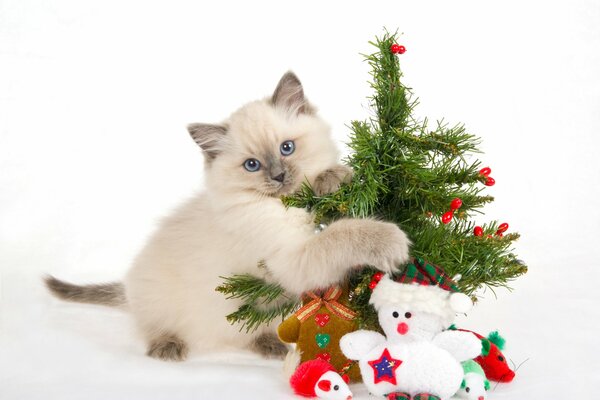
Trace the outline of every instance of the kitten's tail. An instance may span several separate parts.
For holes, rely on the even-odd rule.
[[[285,379],[289,381],[290,378],[294,373],[301,362],[301,352],[296,348],[289,351],[286,356],[284,360],[283,367],[283,374]]]
[[[117,307],[121,307],[127,304],[124,285],[119,282],[101,284],[77,285],[62,281],[51,276],[46,276],[44,279],[46,285],[52,294],[61,299],[69,301],[87,303]]]

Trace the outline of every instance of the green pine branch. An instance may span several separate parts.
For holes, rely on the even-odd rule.
[[[241,275],[234,275],[230,277],[220,277],[225,281],[215,290],[225,295],[227,299],[238,299],[242,300],[243,305],[236,311],[226,316],[227,320],[232,324],[240,323],[240,330],[245,328],[246,332],[250,332],[254,331],[262,325],[267,324],[278,318],[282,320],[294,311],[299,305],[299,301],[287,296],[283,288],[277,284],[267,282],[263,279],[247,274]]]
[[[280,304],[265,309],[258,307],[254,304],[248,303],[244,304],[236,311],[226,316],[229,323],[234,324],[240,324],[240,332],[243,328],[248,333],[254,331],[263,325],[268,325],[276,319],[280,319],[281,322],[288,316],[297,309],[298,303],[291,301]]]
[[[263,279],[247,274],[235,275],[229,277],[221,277],[225,282],[215,289],[219,292],[225,294],[227,299],[240,299],[246,302],[261,304],[269,304],[276,300],[281,296],[285,296],[285,291],[278,285],[274,283],[268,283]]]

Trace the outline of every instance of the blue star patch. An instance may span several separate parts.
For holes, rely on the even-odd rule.
[[[373,368],[374,372],[374,383],[376,384],[383,381],[396,385],[396,377],[395,370],[402,364],[402,360],[393,359],[390,354],[388,349],[386,347],[381,355],[379,359],[367,362]]]

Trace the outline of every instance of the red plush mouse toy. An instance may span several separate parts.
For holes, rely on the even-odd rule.
[[[474,359],[483,369],[487,378],[487,379],[499,382],[511,382],[515,376],[515,372],[511,370],[507,362],[506,358],[501,351],[504,347],[505,339],[501,337],[498,331],[491,332],[487,338],[475,332],[463,329],[457,329],[460,331],[470,332],[482,341],[482,354],[478,357]]]
[[[332,365],[325,361],[320,359],[315,359],[303,363],[299,365],[290,379],[290,383],[295,393],[301,396],[312,398],[317,398],[327,400],[352,400],[352,394],[347,384],[347,379],[343,379],[335,370]]]

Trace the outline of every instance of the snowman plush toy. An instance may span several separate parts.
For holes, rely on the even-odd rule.
[[[393,280],[386,276],[377,277],[378,282],[373,290],[370,301],[377,311],[379,323],[386,336],[374,331],[359,330],[345,335],[340,341],[340,348],[348,359],[358,360],[363,382],[373,395],[384,396],[392,400],[408,399],[417,400],[449,400],[460,388],[465,374],[460,362],[474,358],[481,353],[481,343],[474,335],[459,331],[446,330],[452,323],[456,314],[468,311],[473,305],[469,297],[458,292],[455,282],[446,275],[441,268],[432,265],[421,259],[415,259],[406,269],[402,275]]]

